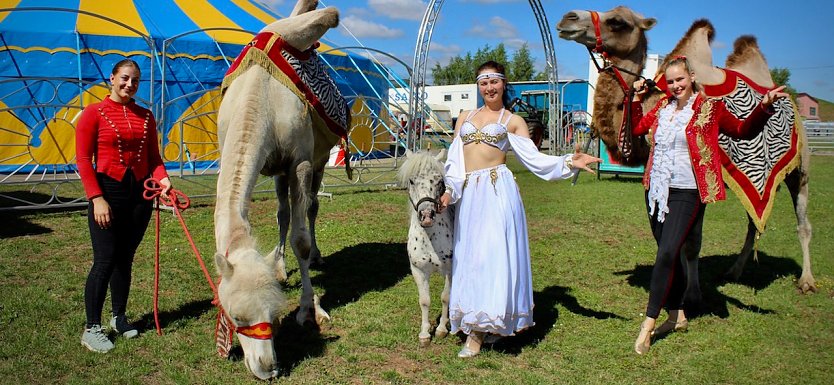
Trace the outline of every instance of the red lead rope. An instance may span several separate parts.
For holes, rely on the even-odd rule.
[[[206,279],[214,294],[214,303],[219,307],[216,285],[214,283],[202,257],[195,244],[182,216],[181,211],[190,207],[190,200],[185,194],[178,190],[174,189],[170,189],[165,196],[162,194],[163,188],[157,179],[150,178],[144,182],[145,191],[142,196],[147,200],[155,200],[157,209],[156,218],[156,243],[155,266],[154,293],[154,318],[158,335],[162,334],[158,316],[158,301],[160,254],[159,242],[160,236],[160,222],[159,205],[160,201],[167,206],[172,207],[182,227],[188,241],[198,261]]]

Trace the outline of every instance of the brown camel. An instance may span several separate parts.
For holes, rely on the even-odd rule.
[[[726,274],[728,278],[738,279],[746,262],[753,253],[756,236],[764,230],[778,185],[784,180],[791,194],[797,219],[797,229],[803,256],[803,269],[797,285],[801,292],[817,291],[812,273],[809,247],[812,229],[807,217],[809,168],[810,157],[801,123],[795,119],[795,107],[791,101],[783,100],[774,105],[777,111],[767,124],[762,134],[750,141],[734,141],[722,136],[719,140],[723,151],[725,180],[746,208],[749,220],[746,240],[737,260]],[[628,8],[621,6],[605,12],[577,10],[567,12],[557,26],[561,38],[575,41],[607,57],[609,68],[600,74],[595,90],[592,128],[610,149],[617,149],[611,156],[617,160],[622,160],[620,134],[625,90],[620,84],[631,85],[643,71],[647,50],[646,32],[656,24],[656,19],[644,17]],[[661,88],[665,86],[664,71],[669,61],[680,55],[686,56],[707,96],[721,98],[732,112],[740,117],[746,117],[761,99],[763,92],[774,87],[767,64],[758,47],[755,37],[743,36],[736,40],[733,53],[729,56],[723,69],[713,66],[710,44],[715,29],[708,20],[697,20],[658,69],[655,80]],[[701,245],[688,245],[682,249],[687,261],[688,288],[686,298],[690,301],[700,300],[697,270],[697,259]],[[634,140],[630,164],[644,164],[648,155],[648,146],[645,140]],[[648,111],[663,95],[657,92],[643,101],[643,111]],[[595,32],[594,13],[598,15],[599,33]],[[618,68],[622,82],[617,77],[613,68]]]

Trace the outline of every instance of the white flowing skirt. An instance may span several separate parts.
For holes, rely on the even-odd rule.
[[[461,330],[468,335],[472,331],[482,331],[507,336],[533,325],[533,295],[526,218],[518,187],[511,171],[504,164],[494,168],[479,170],[469,173],[461,199],[457,202],[455,224],[452,286],[450,296],[450,320],[453,334]]]

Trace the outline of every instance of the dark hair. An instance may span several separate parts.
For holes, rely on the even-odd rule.
[[[677,56],[670,61],[666,68],[668,68],[674,65],[683,65],[684,69],[687,74],[693,74],[693,72],[686,56]],[[693,93],[696,93],[700,91],[700,87],[698,83],[693,80],[692,83]]]
[[[476,78],[484,69],[491,69],[498,73],[502,74],[506,77],[505,67],[501,64],[493,60],[489,60],[480,65],[476,71],[475,76]],[[510,94],[512,89],[507,79],[505,77],[504,82],[504,91],[502,97],[502,102],[505,108],[509,108],[511,104]]]
[[[141,71],[138,64],[133,60],[131,59],[123,59],[115,64],[113,68],[111,73],[112,75],[116,75],[118,73],[119,69],[123,67],[130,66],[134,67],[140,74],[141,76]]]

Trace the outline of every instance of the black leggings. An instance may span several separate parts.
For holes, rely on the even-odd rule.
[[[152,206],[151,202],[143,199],[143,181],[137,181],[129,170],[121,182],[102,174],[96,174],[104,196],[111,208],[111,226],[103,230],[95,221],[92,201],[88,206],[88,220],[93,252],[93,264],[86,281],[85,292],[86,322],[88,327],[101,324],[101,315],[104,304],[108,283],[110,287],[113,316],[125,314],[131,282],[134,254],[143,237],[150,219]]]
[[[661,308],[665,306],[667,310],[678,310],[682,308],[683,295],[686,287],[686,279],[680,250],[685,242],[701,242],[703,219],[706,205],[701,203],[698,190],[692,189],[682,189],[670,188],[667,204],[670,211],[665,215],[665,222],[657,222],[658,208],[649,218],[652,231],[658,246],[655,263],[652,272],[649,300],[646,312],[646,317],[658,318]],[[648,196],[646,201],[648,213]]]

